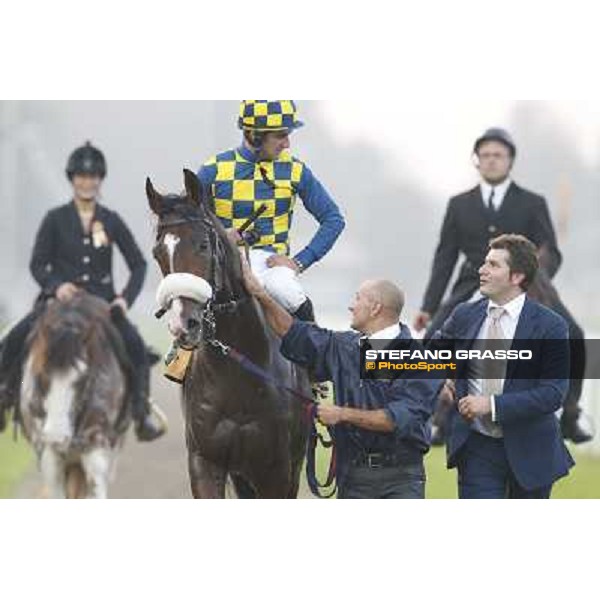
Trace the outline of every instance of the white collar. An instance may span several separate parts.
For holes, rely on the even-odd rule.
[[[368,339],[387,340],[391,340],[396,338],[400,335],[401,331],[400,324],[396,323],[385,328],[366,337]]]
[[[487,314],[490,315],[490,309],[494,307],[502,307],[508,314],[513,320],[518,319],[524,305],[526,298],[526,294],[523,292],[504,305],[500,305],[490,300],[489,301],[487,309]]]
[[[484,180],[480,180],[480,185],[483,198],[486,203],[489,198],[493,188],[494,191],[494,199],[499,201],[503,199],[507,192],[512,182],[511,178],[508,177],[501,183],[493,186],[489,183]],[[498,205],[498,202],[494,202],[495,205]]]

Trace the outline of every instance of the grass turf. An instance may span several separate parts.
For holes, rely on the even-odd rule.
[[[15,489],[21,481],[26,473],[34,466],[34,455],[32,450],[24,439],[20,435],[18,442],[13,442],[12,425],[2,434],[0,434],[0,498],[11,498]]]
[[[569,448],[576,462],[576,466],[571,471],[569,475],[556,483],[553,489],[552,498],[557,499],[600,499],[600,458],[578,452],[571,445]],[[456,469],[448,470],[445,464],[445,448],[431,448],[425,459],[427,475],[426,494],[427,499],[457,499]],[[319,475],[325,475],[328,456],[321,449],[318,457],[319,465]]]

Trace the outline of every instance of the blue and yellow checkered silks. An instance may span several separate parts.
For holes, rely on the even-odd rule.
[[[284,255],[289,254],[289,232],[291,227],[297,189],[303,172],[304,164],[286,152],[281,153],[275,161],[253,162],[247,160],[236,150],[230,150],[215,156],[205,163],[205,167],[217,168],[212,188],[216,215],[226,228],[240,228],[245,221],[264,204],[267,208],[253,225],[253,229],[260,235],[260,239],[253,247],[271,250]]]
[[[297,111],[295,103],[291,100],[278,100],[274,101],[262,100],[242,100],[240,107],[240,112],[237,126],[241,129],[250,129],[256,131],[268,131],[291,130],[301,127],[303,123],[297,119]]]

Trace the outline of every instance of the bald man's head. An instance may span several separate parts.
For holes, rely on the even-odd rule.
[[[364,282],[361,287],[370,298],[375,302],[380,304],[384,313],[388,315],[396,321],[399,320],[404,305],[405,299],[404,294],[398,286],[389,280],[369,280]]]
[[[350,308],[353,316],[351,326],[356,330],[365,333],[378,330],[398,322],[405,302],[404,294],[401,289],[389,280],[368,280],[361,285]]]

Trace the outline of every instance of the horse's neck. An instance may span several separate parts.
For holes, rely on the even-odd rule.
[[[270,337],[267,331],[268,326],[260,308],[255,300],[246,291],[242,278],[242,272],[240,260],[236,250],[232,250],[225,233],[216,225],[217,236],[225,251],[218,266],[222,280],[219,282],[230,299],[237,301],[236,309],[231,313],[227,312],[217,315],[216,323],[217,327],[216,336],[219,340],[231,345],[246,355],[259,362],[266,362],[270,354]]]
[[[258,361],[263,362],[268,358],[270,351],[270,343],[267,331],[267,325],[255,301],[251,298],[245,298],[238,306],[235,312],[218,315],[216,322],[216,337],[221,341],[232,346],[244,354]]]

